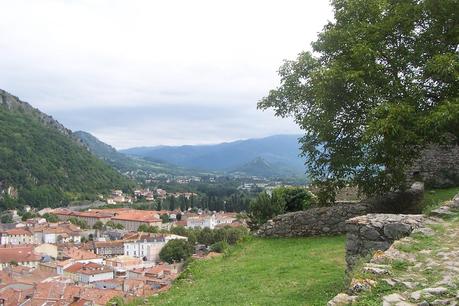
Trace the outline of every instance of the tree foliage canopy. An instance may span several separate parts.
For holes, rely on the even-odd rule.
[[[266,192],[262,192],[251,202],[249,211],[250,223],[250,227],[254,229],[277,215],[289,212],[299,211],[307,209],[315,200],[311,192],[304,188],[300,187],[278,187],[272,191],[272,195]]]
[[[161,260],[170,263],[177,262],[188,259],[192,255],[193,251],[193,247],[188,241],[180,239],[173,239],[168,242],[161,250],[159,254]]]
[[[258,103],[260,109],[274,108],[277,116],[292,116],[305,132],[301,140],[303,153],[307,158],[307,166],[312,178],[324,188],[325,193],[333,197],[335,189],[349,183],[357,185],[367,194],[379,193],[394,189],[405,189],[405,170],[428,143],[445,142],[447,133],[457,141],[459,134],[459,57],[458,53],[459,33],[458,16],[459,2],[455,0],[333,0],[335,21],[327,24],[312,45],[314,53],[302,52],[296,60],[285,62],[279,70],[281,85]]]

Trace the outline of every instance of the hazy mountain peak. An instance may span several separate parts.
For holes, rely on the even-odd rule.
[[[304,171],[304,160],[298,156],[300,153],[298,139],[300,135],[275,135],[263,138],[248,139],[211,145],[197,145],[150,147],[133,148],[119,151],[129,155],[141,157],[156,162],[166,162],[184,167],[204,170],[209,171],[219,171],[230,172],[239,171],[245,167],[247,174],[252,175],[247,169],[246,164],[251,164],[250,169],[255,169],[254,164],[258,167],[273,169],[270,176],[281,175],[303,175]]]

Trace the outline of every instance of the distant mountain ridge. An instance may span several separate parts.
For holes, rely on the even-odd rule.
[[[221,171],[229,173],[244,173],[248,175],[257,175],[258,172],[271,174],[268,176],[304,176],[304,159],[298,156],[300,153],[298,139],[300,135],[276,135],[258,139],[250,139],[211,145],[157,146],[159,147],[143,147],[120,150],[120,152],[133,156],[138,156],[151,161],[160,162],[165,162],[185,167],[205,170],[210,171]],[[267,171],[268,168],[272,170]]]
[[[173,165],[146,160],[140,157],[133,156],[129,156],[119,152],[111,146],[103,142],[88,132],[80,131],[76,131],[72,135],[77,138],[96,156],[123,173],[131,171],[136,171],[140,170],[153,173],[159,174],[159,173],[180,175],[187,174],[192,170],[182,169]]]
[[[113,188],[122,188],[131,186],[131,182],[109,166],[94,157],[72,132],[50,116],[42,112],[3,90],[0,90],[0,185],[16,187],[20,193],[16,203],[7,205],[29,204],[36,207],[55,206],[61,205],[67,201],[95,197],[100,193],[107,193]],[[10,208],[12,207],[0,207],[0,209]],[[5,205],[0,198],[0,204]]]
[[[89,133],[82,131],[73,132],[73,136],[81,141],[85,145],[86,145],[91,152],[100,158],[108,162],[114,162],[120,160],[128,160],[129,158],[121,153],[117,152],[117,150],[111,146],[101,141]]]

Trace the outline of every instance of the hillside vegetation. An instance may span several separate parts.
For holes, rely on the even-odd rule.
[[[452,198],[457,194],[459,194],[459,186],[457,187],[453,187],[441,189],[433,189],[426,192],[424,196],[423,205],[423,212],[427,214],[433,209],[437,208],[443,202],[448,200]]]
[[[65,128],[56,121],[7,93],[0,91],[0,120],[1,124],[0,135],[0,181],[4,186],[13,186],[18,189],[19,193],[18,203],[5,197],[0,203],[2,209],[16,207],[17,204],[27,204],[37,207],[56,206],[61,205],[71,200],[95,197],[99,193],[106,193],[112,188],[125,188],[129,186],[130,182],[106,164],[96,158],[82,145],[76,142]]]
[[[345,240],[343,236],[336,237],[270,239],[252,238],[238,245],[226,255],[208,260],[194,261],[174,284],[171,290],[156,297],[150,297],[149,305],[323,305],[343,288],[344,272],[344,246]]]

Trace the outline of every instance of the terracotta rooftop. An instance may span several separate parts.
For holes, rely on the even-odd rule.
[[[16,229],[12,229],[4,231],[7,235],[23,235],[32,236],[32,234],[29,230],[21,228],[14,228]]]
[[[29,285],[15,284],[11,284],[1,289],[0,290],[0,299],[4,299],[4,306],[16,306],[21,304],[27,300],[32,296],[33,292],[33,287]]]
[[[89,251],[85,250],[81,248],[73,247],[65,247],[62,251],[63,257],[78,260],[92,259],[99,258],[97,255]]]
[[[176,221],[175,224],[177,226],[181,226],[185,227],[187,224],[186,220],[179,220],[181,221]]]
[[[95,247],[99,248],[104,247],[123,247],[124,243],[124,241],[120,240],[116,240],[112,241],[98,241],[94,242]]]
[[[65,272],[70,273],[75,273],[81,269],[81,268],[86,264],[78,262],[76,263],[75,263],[64,269]]]
[[[114,220],[134,221],[145,222],[163,222],[158,218],[159,214],[159,213],[155,211],[150,211],[132,210],[128,210],[130,211],[125,211],[114,214],[116,215],[111,219]]]
[[[113,213],[107,212],[103,210],[93,211],[88,211],[84,212],[74,211],[68,209],[64,209],[60,208],[62,209],[55,209],[52,213],[56,215],[71,216],[79,217],[96,218],[109,218],[113,216]]]
[[[64,294],[67,285],[66,283],[56,282],[50,282],[46,283],[40,283],[35,286],[35,290],[33,298],[35,300],[39,299],[46,300],[57,300],[61,299]]]
[[[106,305],[111,298],[118,296],[123,296],[123,292],[118,290],[104,289],[87,288],[72,286],[68,286],[63,298],[72,302],[74,297],[78,297],[81,299],[94,301],[100,305]],[[77,289],[71,288],[76,287]]]
[[[143,240],[151,237],[155,237],[159,235],[155,234],[139,232],[129,232],[124,235],[122,239],[125,241]]]
[[[109,267],[102,265],[94,263],[85,263],[87,264],[81,263],[76,263],[63,270],[68,273],[92,274],[98,274],[102,273],[113,272],[112,271]]]
[[[19,247],[12,247],[0,248],[0,263],[8,263],[14,261],[19,263],[24,262],[35,262],[40,261],[41,257],[33,252],[33,246],[21,246]]]

